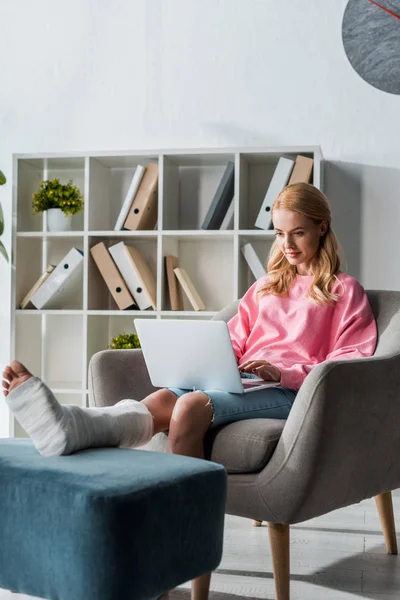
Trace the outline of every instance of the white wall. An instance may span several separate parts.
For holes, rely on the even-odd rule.
[[[1,0],[0,73],[0,168],[9,178],[9,184],[0,190],[7,225],[3,241],[10,250],[12,153],[150,148],[209,147],[248,145],[321,145],[326,161],[325,188],[331,199],[337,232],[347,252],[349,272],[358,277],[367,288],[400,288],[400,265],[398,248],[400,163],[399,126],[400,96],[386,94],[368,85],[354,72],[345,55],[341,39],[341,22],[347,0],[148,0],[35,0]],[[0,364],[9,361],[10,269],[0,259]],[[0,400],[0,436],[6,431],[5,404]]]

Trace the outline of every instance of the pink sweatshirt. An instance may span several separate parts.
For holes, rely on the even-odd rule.
[[[252,285],[239,303],[238,313],[229,321],[228,326],[235,354],[239,365],[251,359],[258,359],[267,361],[281,370],[280,386],[298,390],[306,376],[314,366],[326,360],[349,359],[370,356],[374,353],[377,339],[377,332],[375,320],[363,287],[356,279],[344,273],[340,273],[332,291],[340,296],[339,301],[328,305],[318,306],[305,297],[314,276],[296,276],[287,296],[278,296],[267,294],[256,297],[256,290],[268,280],[268,275],[262,278]]]

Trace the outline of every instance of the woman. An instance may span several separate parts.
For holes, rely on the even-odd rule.
[[[31,375],[21,363],[14,361],[3,372],[3,387],[8,405],[43,455],[68,454],[84,448],[104,446],[141,447],[155,434],[169,429],[168,448],[171,453],[203,458],[203,437],[210,427],[250,418],[269,418],[286,419],[303,380],[314,366],[326,360],[366,357],[374,353],[377,335],[375,321],[363,287],[352,277],[341,272],[336,238],[332,230],[329,204],[324,194],[312,185],[300,183],[285,187],[273,204],[272,215],[276,236],[268,262],[268,274],[253,284],[239,303],[238,312],[228,324],[234,350],[240,372],[274,382],[276,386],[246,394],[233,394],[215,390],[193,391],[172,388],[158,390],[141,401],[124,400],[108,408],[84,408],[60,405],[48,387],[39,379]]]

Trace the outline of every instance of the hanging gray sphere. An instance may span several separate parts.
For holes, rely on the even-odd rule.
[[[345,52],[353,68],[366,82],[383,91],[394,94],[400,94],[400,0],[349,0],[344,13],[342,28],[342,36]]]

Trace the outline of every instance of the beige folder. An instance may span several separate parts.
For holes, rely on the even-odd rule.
[[[174,269],[174,272],[180,283],[184,291],[193,307],[195,311],[205,310],[205,306],[203,302],[188,275],[185,269],[179,267]]]
[[[179,266],[178,257],[170,255],[165,257],[165,262],[167,277],[169,294],[171,309],[173,311],[179,311],[184,310],[183,300],[182,295],[182,291],[177,278],[173,270]]]
[[[25,309],[28,305],[33,295],[40,287],[46,280],[53,271],[55,269],[55,265],[48,265],[46,271],[42,274],[29,291],[23,299],[20,304],[20,309]]]
[[[136,304],[126,285],[107,248],[103,242],[101,242],[90,248],[90,252],[107,286],[119,308],[122,310]],[[136,306],[131,307],[136,309]]]
[[[313,166],[313,159],[299,155],[296,158],[295,164],[290,178],[288,184],[303,182],[310,183],[312,182]]]
[[[147,167],[125,221],[124,227],[129,230],[153,230],[157,222],[158,188],[158,163],[150,162]]]

